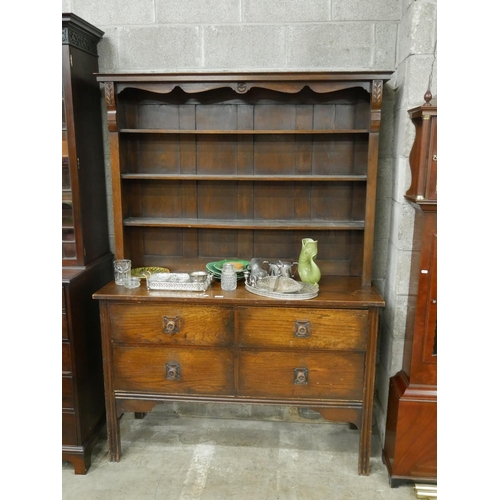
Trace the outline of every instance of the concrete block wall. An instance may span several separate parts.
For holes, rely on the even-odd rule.
[[[408,158],[414,135],[406,110],[422,102],[434,58],[433,52],[436,33],[436,0],[122,0],[62,0],[62,12],[72,12],[103,30],[105,34],[98,46],[100,72],[153,71],[296,71],[373,70],[396,71],[384,89],[383,122],[380,143],[374,264],[374,282],[385,298],[387,306],[382,317],[377,378],[377,397],[376,418],[382,434],[385,426],[385,409],[387,402],[388,379],[400,369],[406,313],[413,214],[403,197],[410,179]],[[114,249],[109,156],[106,161],[111,248]],[[106,143],[108,135],[103,105],[103,129]],[[434,64],[433,94],[435,90],[437,64]]]
[[[379,357],[377,365],[375,418],[382,438],[385,434],[385,421],[390,377],[401,370],[406,326],[409,279],[413,237],[414,209],[403,197],[411,183],[409,156],[415,136],[415,129],[408,115],[408,110],[424,103],[424,95],[431,79],[431,92],[437,99],[437,52],[436,48],[437,0],[402,0],[402,14],[398,32],[396,70],[388,85],[392,100],[392,115],[384,125],[393,129],[385,136],[391,138],[392,150],[386,145],[381,151],[378,191],[377,222],[375,239],[377,279],[375,283],[384,296],[386,306],[382,315],[379,342]],[[392,173],[385,173],[385,162]],[[387,174],[387,178],[379,178]]]
[[[153,71],[194,71],[351,70],[394,70],[396,66],[398,28],[402,10],[401,0],[121,0],[62,0],[62,11],[74,13],[103,30],[105,35],[98,45],[100,72]],[[110,247],[114,250],[109,155],[106,160],[110,237]],[[391,144],[390,128],[384,142]],[[108,136],[106,124],[103,120],[105,142]],[[379,247],[381,253],[386,252],[382,243]],[[388,216],[387,209],[383,206],[384,213]]]
[[[393,69],[395,65],[397,32],[401,11],[400,0],[276,0],[63,0],[63,9],[77,14],[105,31],[105,35],[99,46],[101,71],[170,71],[251,69],[256,70],[303,69]]]

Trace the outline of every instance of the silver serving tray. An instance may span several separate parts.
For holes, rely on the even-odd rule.
[[[208,273],[206,280],[202,281],[193,281],[189,273],[154,273],[146,278],[147,286],[148,290],[191,291],[206,291],[211,283],[212,276]]]
[[[311,299],[317,296],[319,292],[319,287],[311,284],[301,282],[302,286],[300,290],[290,293],[283,293],[276,291],[275,292],[245,284],[245,288],[251,293],[266,297],[278,299],[289,300],[302,300]]]

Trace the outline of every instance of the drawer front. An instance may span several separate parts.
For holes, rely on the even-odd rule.
[[[63,376],[62,379],[62,409],[73,410],[74,408],[73,382],[71,377]]]
[[[63,340],[67,340],[69,338],[68,333],[68,324],[66,308],[65,288],[63,286],[62,288],[62,338]]]
[[[62,338],[63,340],[67,340],[69,338],[68,333],[68,325],[66,313],[63,312],[62,317]]]
[[[67,342],[63,342],[62,345],[62,371],[65,372],[71,372],[71,353],[70,344]]]
[[[166,347],[142,347],[114,346],[113,351],[114,373],[114,386],[115,390],[181,394],[233,394],[233,357],[231,351],[223,349],[206,348],[200,349],[185,349]]]
[[[239,308],[238,313],[239,345],[246,347],[277,348],[322,349],[335,350],[365,350],[368,332],[368,310],[343,310],[284,308],[254,308]]]
[[[76,416],[74,413],[66,413],[62,412],[62,444],[65,445],[74,446],[79,444],[78,441],[77,427]]]
[[[364,355],[360,353],[345,353],[255,352],[240,353],[239,366],[239,385],[238,394],[242,396],[264,397],[268,398],[335,399],[362,400],[364,364]]]
[[[110,314],[113,340],[123,342],[155,343],[173,345],[222,346],[226,346],[232,343],[234,325],[232,308],[219,307],[179,305],[175,304],[154,305],[144,304],[140,305],[112,304],[110,308]]]

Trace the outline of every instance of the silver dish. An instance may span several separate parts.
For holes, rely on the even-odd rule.
[[[290,293],[297,292],[303,288],[304,283],[296,281],[294,279],[277,275],[273,276],[268,276],[258,280],[256,284],[256,288],[261,290],[282,293]]]
[[[210,285],[212,277],[208,273],[204,281],[193,281],[192,277],[187,273],[154,273],[146,278],[147,286],[148,290],[168,290],[173,291],[177,290],[182,291],[206,291]]]
[[[285,293],[258,288],[249,284],[245,284],[246,290],[254,294],[270,298],[280,299],[287,300],[302,300],[311,299],[317,296],[319,292],[319,287],[311,284],[301,282],[302,288],[298,291],[290,293]]]
[[[207,277],[208,277],[208,273],[203,271],[194,271],[196,272],[191,272],[190,275],[191,281],[196,282],[202,282],[206,281]]]

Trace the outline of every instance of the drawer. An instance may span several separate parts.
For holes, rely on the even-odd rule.
[[[238,374],[239,387],[238,395],[245,396],[273,398],[308,399],[331,399],[362,400],[363,389],[364,355],[360,353],[335,353],[315,352],[311,353],[289,352],[265,352],[251,351],[240,354]]]
[[[73,413],[68,413],[62,412],[62,445],[71,446],[79,445],[78,440],[77,428],[76,415]]]
[[[72,377],[64,376],[62,378],[62,408],[72,410],[74,409],[74,403],[73,384]]]
[[[62,371],[65,372],[71,372],[72,368],[71,357],[71,351],[70,344],[67,342],[62,342]]]
[[[244,307],[238,309],[238,319],[239,345],[244,347],[317,349],[340,350],[365,350],[368,332],[368,310],[350,310],[290,308],[274,308]]]
[[[171,304],[159,305],[140,304],[142,305],[111,304],[109,309],[113,340],[126,343],[134,342],[143,343],[152,343],[173,345],[226,346],[232,343],[234,325],[232,308],[209,306],[195,306]]]
[[[231,350],[210,348],[186,349],[171,347],[155,347],[141,346],[137,347],[121,346],[114,346],[113,351],[114,375],[114,386],[115,390],[157,393],[194,394],[233,394],[233,358]]]
[[[63,312],[62,317],[62,338],[63,340],[67,340],[69,338],[68,331],[68,323],[66,313]]]
[[[69,338],[68,333],[68,322],[66,308],[66,304],[65,289],[66,288],[62,287],[62,339],[66,339],[67,340]]]

